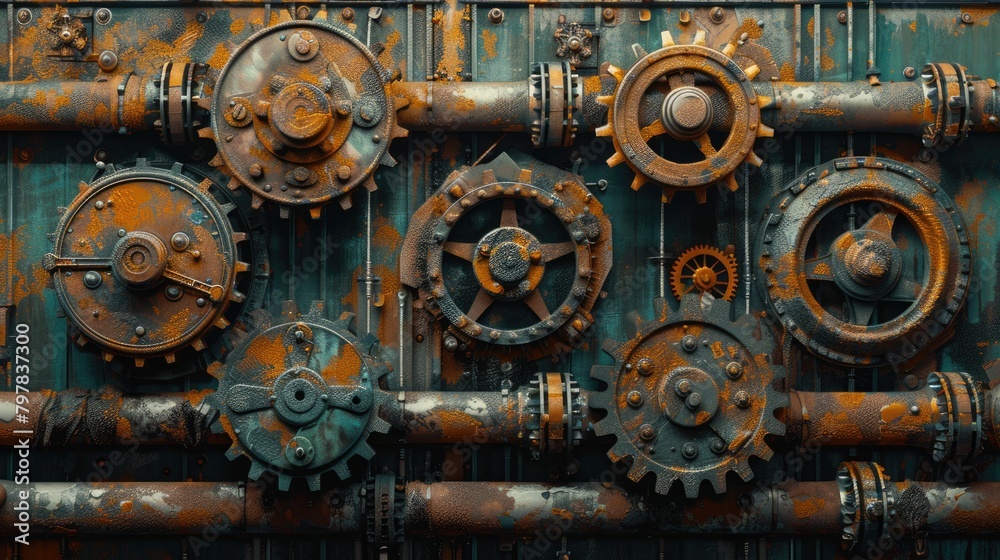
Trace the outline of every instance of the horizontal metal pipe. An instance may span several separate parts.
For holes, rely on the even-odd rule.
[[[48,131],[98,129],[106,133],[151,129],[158,113],[155,103],[152,86],[139,77],[129,74],[122,76],[113,76],[104,81],[85,82],[59,81],[10,82],[0,83],[0,131]]]
[[[565,487],[532,483],[458,482],[423,483],[411,482],[398,489],[406,534],[422,536],[493,535],[526,536],[558,526],[561,535],[673,533],[734,534],[790,534],[835,535],[841,532],[840,492],[837,482],[793,482],[689,500],[647,497],[615,486],[589,482]],[[199,534],[210,527],[221,533],[332,534],[357,532],[366,526],[367,513],[359,484],[313,493],[270,493],[266,487],[258,484],[194,482],[180,483],[42,483],[23,485],[2,481],[6,500],[0,508],[0,535],[15,534],[22,510],[28,512],[32,534]],[[896,482],[897,508],[908,532],[928,530],[937,535],[984,535],[1000,531],[1000,483],[977,483],[955,488],[943,482]]]
[[[412,130],[447,130],[523,132],[528,131],[532,120],[531,97],[527,81],[514,82],[393,82],[393,95],[404,98],[408,105],[396,113],[400,126]]]
[[[403,432],[406,443],[516,443],[521,439],[522,431],[528,418],[524,408],[524,392],[517,391],[504,395],[499,392],[432,392],[406,391],[394,394],[382,405],[381,414],[393,427]]]
[[[218,414],[204,400],[212,391],[208,390],[179,393],[124,395],[118,388],[107,386],[94,389],[71,389],[59,392],[45,390],[29,393],[23,407],[28,410],[26,422],[0,422],[0,445],[15,445],[19,440],[29,439],[33,447],[56,447],[68,445],[159,444],[192,447],[206,441],[219,444],[229,444],[228,438],[223,435],[212,434],[209,427]],[[0,396],[0,411],[7,411],[12,418],[17,410],[19,395],[12,392],[2,392]]]
[[[882,393],[842,392],[806,392],[792,391],[790,395],[790,405],[785,414],[786,437],[805,446],[820,445],[846,446],[867,445],[915,446],[931,449],[936,435],[937,410],[932,395],[925,391],[887,392]]]

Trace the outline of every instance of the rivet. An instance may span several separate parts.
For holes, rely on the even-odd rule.
[[[684,350],[688,352],[694,352],[697,348],[697,341],[693,335],[687,335],[682,338],[681,345]]]
[[[140,337],[144,335],[146,331],[145,331],[144,327],[140,326],[136,326],[134,331],[136,335]]]
[[[196,301],[196,305],[199,307],[204,307],[206,304],[206,300],[203,298],[198,298]]]
[[[637,408],[641,406],[643,402],[643,397],[638,391],[634,390],[627,394],[627,403],[633,407]]]
[[[698,455],[698,449],[697,445],[692,442],[687,442],[682,446],[681,451],[682,455],[687,459],[695,459]]]
[[[91,289],[95,289],[100,286],[102,282],[102,278],[100,274],[94,271],[89,271],[84,274],[83,281],[85,286]]]

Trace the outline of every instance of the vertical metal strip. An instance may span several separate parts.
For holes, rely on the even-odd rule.
[[[854,21],[853,12],[853,2],[848,1],[846,5],[847,47],[847,69],[846,78],[848,82],[853,81],[853,62],[854,40],[854,34],[853,25]],[[847,131],[847,154],[850,158],[854,156],[854,135],[853,131]]]
[[[869,0],[868,4],[869,28],[869,45],[868,68],[870,69],[876,66],[876,8],[874,0]],[[874,132],[870,134],[870,155],[876,156],[876,135]]]
[[[528,4],[528,29],[529,51],[529,67],[530,69],[535,61],[535,8],[534,4]]]
[[[813,5],[813,82],[819,82],[821,78],[821,70],[822,46],[821,39],[823,32],[823,27],[821,13],[821,5],[817,3]],[[814,165],[821,165],[821,133],[814,134]]]

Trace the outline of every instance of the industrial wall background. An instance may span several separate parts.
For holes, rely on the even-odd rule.
[[[997,155],[1000,151],[1000,6],[941,2],[404,2],[148,2],[2,2],[0,31],[0,327],[5,387],[0,397],[0,552],[10,559],[673,558],[1000,558],[1000,388]]]

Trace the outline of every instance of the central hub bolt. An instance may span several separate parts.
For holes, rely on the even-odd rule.
[[[693,410],[697,409],[700,406],[702,399],[701,395],[696,392],[688,395],[685,401],[686,406],[690,409]]]
[[[527,276],[530,266],[528,251],[519,244],[512,242],[502,242],[490,251],[489,264],[490,274],[495,280],[503,284],[514,284],[519,282]]]
[[[667,94],[661,107],[661,120],[667,132],[673,137],[680,140],[688,140],[697,138],[707,132],[715,115],[710,98],[700,88],[685,86],[676,89]]]
[[[849,247],[844,255],[844,263],[851,279],[862,285],[869,286],[877,285],[885,279],[891,270],[893,257],[892,253],[893,248],[884,242],[866,239],[860,239]]]
[[[333,120],[330,101],[324,92],[317,86],[307,83],[296,83],[287,86],[276,95],[270,106],[270,119],[279,132],[293,142],[319,141],[329,129]]]

